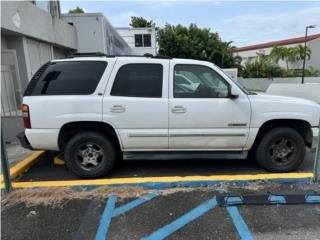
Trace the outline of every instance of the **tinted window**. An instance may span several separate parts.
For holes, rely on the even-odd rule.
[[[144,47],[151,47],[151,35],[149,34],[145,34],[143,35],[144,41],[143,40],[144,43]]]
[[[161,64],[129,64],[121,67],[117,74],[111,91],[111,95],[116,96],[141,97],[160,98],[162,95],[162,82],[163,68]]]
[[[32,79],[24,95],[84,95],[91,94],[94,92],[107,65],[107,63],[103,61],[70,61],[66,62],[53,62],[46,65],[41,68],[35,75]]]
[[[142,35],[140,33],[139,35],[135,35],[135,47],[142,47],[143,45]]]
[[[205,66],[197,65],[176,65],[174,69],[174,97],[177,98],[225,98],[229,96],[229,85],[220,75],[210,68]]]

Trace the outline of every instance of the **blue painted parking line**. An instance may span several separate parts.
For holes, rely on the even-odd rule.
[[[269,203],[282,204],[286,203],[286,198],[284,196],[274,195],[270,194],[268,200],[271,202]]]
[[[320,195],[306,195],[305,198],[307,203],[320,203]]]
[[[107,239],[107,234],[110,223],[112,218],[124,213],[140,205],[141,204],[154,198],[160,194],[159,192],[153,192],[130,202],[120,207],[116,208],[115,209],[116,200],[117,200],[116,196],[111,196],[109,197],[102,215],[98,229],[95,238],[95,240],[102,240]]]
[[[154,240],[163,239],[170,235],[190,222],[194,220],[202,215],[211,209],[213,209],[217,204],[216,199],[214,196],[213,198],[195,208],[189,212],[185,214],[171,223],[165,226],[154,232],[150,235],[144,238],[141,239],[145,240]]]
[[[128,211],[147,201],[152,199],[160,194],[160,192],[154,192],[147,194],[147,195],[130,202],[122,206],[115,209],[113,213],[113,217],[115,217]]]
[[[226,207],[231,217],[234,224],[241,239],[246,240],[252,240],[253,238],[250,231],[247,226],[245,222],[241,216],[237,208],[238,207],[232,206],[230,207]]]
[[[106,239],[106,235],[108,230],[109,225],[111,221],[112,216],[115,205],[117,199],[116,196],[110,196],[108,199],[107,203],[101,218],[99,227],[95,237],[95,240],[102,240]]]

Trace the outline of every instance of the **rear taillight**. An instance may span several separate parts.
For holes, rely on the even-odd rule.
[[[22,106],[22,114],[23,118],[24,128],[31,128],[30,118],[29,107],[28,105],[24,104]]]

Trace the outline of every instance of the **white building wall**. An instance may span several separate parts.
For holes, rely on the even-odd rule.
[[[155,28],[116,28],[117,31],[124,40],[125,40],[132,50],[132,54],[135,55],[141,55],[148,54],[157,55],[156,39],[156,35]],[[149,47],[136,47],[135,44],[135,35],[138,34],[151,34],[151,46]]]
[[[310,60],[309,59],[306,63],[306,67],[312,67],[316,69],[320,70],[320,38],[319,38],[312,40],[307,43],[312,52]]]
[[[318,38],[307,42],[307,46],[311,49],[312,52],[310,60],[307,59],[306,63],[306,67],[312,67],[320,70],[320,38]],[[241,65],[245,65],[246,62],[254,61],[258,60],[258,54],[261,53],[268,55],[271,53],[272,47],[268,47],[268,48],[257,49],[238,52],[234,53],[235,56],[240,56],[242,59]],[[302,61],[299,61],[295,63],[294,64],[289,62],[288,66],[290,70],[291,69],[301,69],[302,67]],[[286,68],[286,62],[282,60],[281,59],[278,63],[280,67],[285,68]],[[285,47],[293,47],[299,45],[303,45],[303,43],[297,43],[299,44],[295,44],[285,45]]]

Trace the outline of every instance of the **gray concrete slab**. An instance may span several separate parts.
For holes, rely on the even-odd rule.
[[[6,147],[7,155],[10,167],[14,166],[15,165],[19,162],[27,157],[33,153],[34,151],[21,147],[20,144],[16,143],[12,143],[10,144],[6,144]]]

